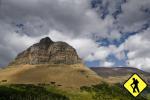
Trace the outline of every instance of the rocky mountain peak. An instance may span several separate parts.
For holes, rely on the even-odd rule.
[[[46,37],[40,40],[40,44],[49,44],[54,42],[48,37]]]
[[[19,54],[18,55],[16,58],[10,65],[17,64],[74,64],[81,63],[81,60],[78,55],[76,51],[73,47],[68,44],[64,42],[54,42],[48,37],[46,37],[42,39],[41,38],[40,42],[33,45],[26,50]]]

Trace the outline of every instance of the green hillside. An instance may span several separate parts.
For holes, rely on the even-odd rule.
[[[16,85],[1,85],[0,88],[0,100],[150,100],[150,94],[147,93],[150,93],[150,88],[147,88],[142,94],[135,98],[127,91],[120,85],[118,84],[111,86],[105,83],[102,84],[96,85],[95,85],[91,87],[81,87],[81,89],[79,90],[71,90],[65,91],[58,89],[54,86],[47,85],[41,84],[37,86],[33,85],[22,85],[24,84]]]

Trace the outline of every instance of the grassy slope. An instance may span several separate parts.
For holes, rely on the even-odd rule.
[[[6,83],[11,84],[9,83],[18,84],[35,84],[44,83],[49,84],[54,83],[52,84],[58,85],[63,88],[78,88],[81,86],[88,86],[92,84],[98,84],[101,80],[101,79],[97,74],[86,67],[84,65],[80,64],[77,64],[73,65],[27,65],[9,66],[9,67],[2,70],[0,70],[0,81],[5,80],[7,80],[7,82],[0,82],[2,83]]]
[[[9,98],[5,98],[11,96],[12,100],[64,100],[114,100],[150,100],[150,91],[149,89],[141,95],[136,98],[134,98],[125,90],[121,86],[117,85],[110,86],[106,84],[97,85],[92,87],[86,87],[91,85],[89,84],[94,84],[98,83],[101,79],[93,72],[88,69],[89,68],[84,68],[83,65],[72,65],[68,66],[64,65],[50,65],[38,65],[32,66],[34,65],[23,65],[19,66],[12,66],[8,68],[0,70],[0,80],[2,85],[0,87],[0,100],[10,100]],[[40,86],[30,85],[7,85],[14,82],[15,83],[23,83],[30,84],[28,83],[34,84],[41,83]],[[75,89],[75,88],[79,88],[81,86],[85,86],[81,88],[81,92],[79,89]],[[7,80],[7,82],[2,82],[2,80]],[[61,91],[60,88],[56,89],[56,87],[61,87]],[[54,84],[55,83],[51,84],[51,83],[52,82],[57,82]],[[52,85],[44,85],[45,84],[50,84]],[[4,83],[8,83],[5,86]],[[62,86],[57,86],[60,85]],[[68,88],[70,89],[65,89]],[[148,98],[143,98],[146,97]]]

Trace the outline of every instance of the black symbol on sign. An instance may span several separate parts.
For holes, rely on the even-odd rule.
[[[133,78],[133,84],[132,82],[131,86],[133,90],[133,93],[136,93],[137,90],[138,94],[140,92],[138,87],[139,81],[137,79]]]

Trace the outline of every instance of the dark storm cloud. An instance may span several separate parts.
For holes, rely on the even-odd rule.
[[[94,14],[90,14],[90,7],[88,1],[84,0],[78,1],[80,0],[3,0],[1,5],[0,14],[0,18],[4,20],[9,23],[12,23],[13,25],[18,24],[23,24],[22,30],[20,30],[20,33],[26,34],[30,36],[37,36],[41,35],[46,34],[50,31],[48,30],[53,30],[53,29],[61,31],[64,33],[69,33],[72,35],[74,35],[70,33],[74,33],[79,34],[84,30],[93,31],[93,29],[90,29],[92,24],[94,25],[93,21],[90,21],[94,18],[92,17],[96,18]]]
[[[122,11],[123,13],[119,15],[117,20],[119,21],[119,25],[125,26],[124,27],[127,32],[128,31],[136,31],[138,30],[146,24],[149,24],[150,18],[150,13],[147,12],[150,8],[149,4],[150,6],[150,0],[127,0],[127,2],[126,3],[122,5]]]
[[[9,63],[7,62],[9,62],[13,59],[16,54],[12,53],[14,52],[9,52],[13,50],[12,49],[4,46],[0,46],[0,66],[3,67]]]

